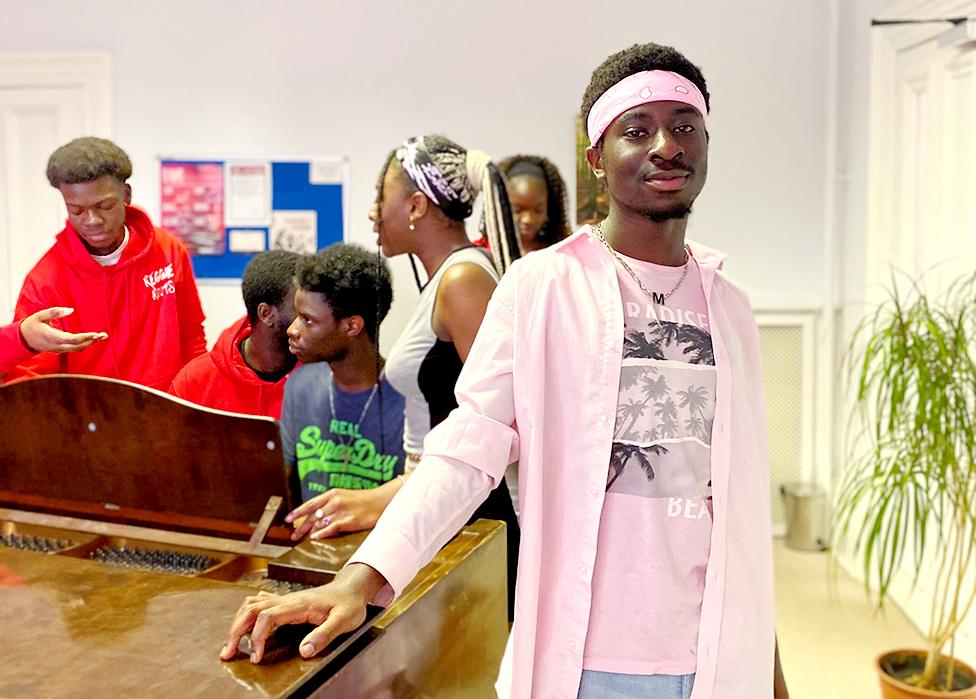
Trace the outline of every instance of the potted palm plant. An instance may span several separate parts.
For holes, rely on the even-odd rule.
[[[907,570],[916,585],[920,578],[933,581],[925,650],[897,650],[879,656],[878,666],[884,697],[976,697],[976,676],[971,668],[953,657],[955,634],[972,608],[976,597],[976,375],[976,279],[975,275],[956,280],[945,293],[927,294],[921,282],[911,282],[903,293],[894,282],[886,301],[860,323],[847,353],[848,370],[856,394],[854,424],[861,428],[849,469],[843,476],[836,495],[835,550],[850,552],[863,568],[865,582],[882,608],[898,573]]]

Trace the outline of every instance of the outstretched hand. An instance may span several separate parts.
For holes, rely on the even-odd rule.
[[[36,312],[21,321],[20,332],[28,348],[36,352],[54,352],[58,353],[75,352],[85,349],[95,342],[107,339],[108,335],[103,332],[90,332],[74,334],[65,332],[51,326],[49,321],[72,314],[74,309],[63,307],[54,307]]]

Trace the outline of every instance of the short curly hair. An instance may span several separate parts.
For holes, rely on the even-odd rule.
[[[653,43],[635,45],[611,55],[599,66],[595,69],[582,98],[581,113],[585,123],[594,104],[606,91],[625,78],[639,72],[657,70],[671,71],[686,78],[698,87],[704,97],[706,109],[710,109],[710,98],[705,79],[700,69],[674,48]]]
[[[76,184],[94,181],[109,174],[124,184],[132,174],[132,164],[127,154],[116,144],[106,139],[91,137],[81,137],[73,140],[57,149],[48,160],[46,175],[52,187],[57,188],[64,184]]]
[[[393,298],[391,276],[388,264],[376,253],[371,253],[361,246],[343,243],[336,243],[304,259],[299,266],[297,277],[299,288],[305,291],[323,294],[336,320],[356,315],[363,318],[365,332],[371,340],[376,341],[379,326],[389,311]]]
[[[293,286],[298,264],[302,256],[298,253],[282,250],[273,250],[256,255],[245,267],[242,277],[242,293],[248,317],[251,323],[256,322],[258,317],[258,307],[262,302],[277,307],[284,301]]]

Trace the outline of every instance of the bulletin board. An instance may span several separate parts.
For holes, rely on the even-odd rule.
[[[239,280],[247,263],[257,254],[266,250],[281,249],[310,253],[344,239],[348,174],[348,161],[343,157],[302,159],[245,158],[209,158],[166,156],[159,159],[160,226],[180,238],[190,254],[195,276],[200,280]]]

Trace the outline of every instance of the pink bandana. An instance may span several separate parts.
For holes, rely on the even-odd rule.
[[[674,101],[686,103],[699,111],[703,119],[708,115],[704,97],[698,88],[690,81],[682,76],[670,71],[655,70],[635,73],[617,83],[600,96],[591,109],[587,121],[587,130],[591,145],[595,146],[611,123],[623,113],[641,104],[659,101]]]

